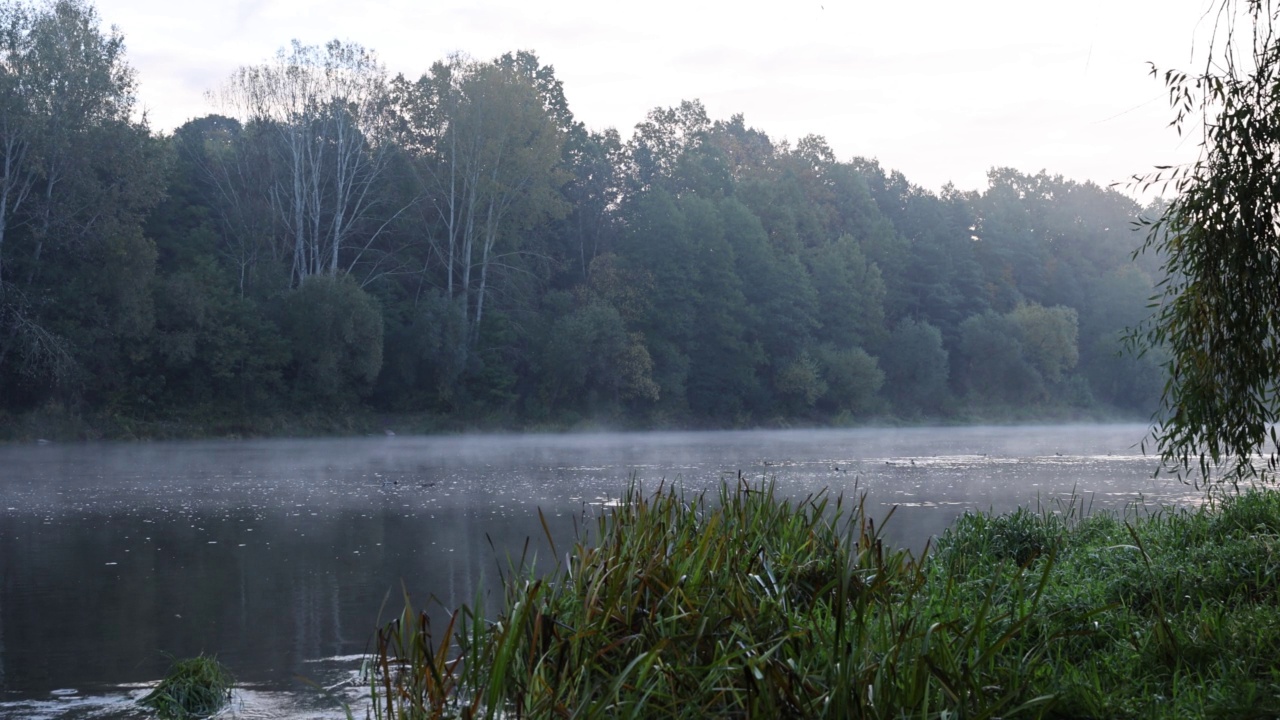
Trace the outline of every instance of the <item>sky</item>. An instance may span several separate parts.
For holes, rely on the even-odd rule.
[[[190,4],[171,0],[98,0],[95,4],[105,26],[116,26],[125,37],[129,62],[138,71],[139,103],[154,130],[168,132],[183,122],[218,110],[204,96],[242,66],[263,63],[293,39],[316,45],[335,38],[373,49],[391,72],[415,78],[454,51],[485,60],[512,50],[534,50],[562,81],[572,112],[591,129],[617,128],[626,138],[651,109],[700,98],[714,120],[742,113],[748,123],[777,141],[821,134],[841,160],[868,156],[934,192],[950,182],[962,190],[984,189],[990,167],[1049,172],[1126,190],[1126,181],[1159,165],[1188,162],[1197,156],[1196,132],[1182,139],[1170,127],[1166,91],[1148,67],[1193,69],[1211,34],[1213,0],[1079,0],[1070,3],[1033,0],[836,0],[738,1],[652,0],[641,2],[518,0],[232,0]]]

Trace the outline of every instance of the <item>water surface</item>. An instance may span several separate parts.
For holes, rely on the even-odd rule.
[[[336,703],[298,678],[329,687],[351,677],[378,618],[396,612],[402,587],[421,601],[433,596],[443,608],[475,600],[522,551],[550,560],[537,512],[543,510],[562,552],[578,526],[607,509],[634,479],[653,489],[664,480],[696,491],[728,479],[773,477],[784,494],[800,497],[829,486],[835,492],[866,493],[875,517],[898,507],[886,530],[896,542],[918,548],[967,509],[1004,510],[1074,495],[1093,508],[1123,509],[1138,502],[1192,504],[1202,496],[1193,489],[1152,475],[1156,462],[1138,449],[1145,425],[436,437],[0,446],[0,718],[132,717],[131,700],[162,675],[171,657],[214,654],[246,685],[236,700],[240,718],[342,717]]]

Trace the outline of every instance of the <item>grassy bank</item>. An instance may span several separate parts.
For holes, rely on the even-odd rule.
[[[718,497],[690,496],[671,486],[648,496],[636,489],[592,531],[593,542],[569,549],[567,563],[545,578],[528,573],[508,579],[505,611],[490,621],[462,608],[441,628],[411,607],[379,632],[372,680],[375,718],[491,717],[831,717],[835,718],[1156,717],[1276,717],[1280,704],[1280,495],[1254,492],[1202,511],[1166,511],[1138,518],[1101,514],[1085,517],[1074,509],[963,517],[922,560],[886,546],[862,506],[822,495],[795,502],[778,498],[771,484],[722,487]]]

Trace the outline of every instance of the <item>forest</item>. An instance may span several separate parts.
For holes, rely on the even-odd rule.
[[[1150,253],[1134,255],[1146,236],[1135,224],[1147,209],[1117,190],[1041,172],[995,167],[984,190],[924,189],[870,158],[839,159],[819,134],[783,141],[749,125],[742,115],[715,119],[695,99],[649,112],[628,135],[577,121],[553,68],[526,50],[483,61],[459,55],[437,60],[422,77],[391,76],[372,50],[350,42],[290,46],[209,88],[210,112],[168,133],[154,132],[136,106],[137,79],[126,58],[125,39],[82,0],[0,6],[0,429],[15,438],[62,423],[81,435],[269,432],[279,418],[359,418],[388,427],[410,417],[435,427],[726,427],[935,420],[1004,420],[1151,415],[1164,383],[1159,352],[1125,353],[1122,340],[1148,313],[1161,262]]]

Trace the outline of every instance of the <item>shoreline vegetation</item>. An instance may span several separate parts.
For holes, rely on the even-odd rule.
[[[1212,499],[1202,508],[1091,514],[1076,502],[1003,514],[967,513],[917,558],[882,541],[883,524],[867,516],[863,503],[823,493],[800,500],[783,499],[770,482],[747,483],[741,479],[708,494],[666,484],[650,494],[633,484],[623,502],[575,544],[548,574],[521,559],[506,579],[504,608],[490,619],[465,606],[435,622],[406,599],[402,615],[378,630],[375,655],[367,668],[374,719],[465,717],[1129,718],[1276,717],[1280,703],[1280,492],[1255,490]]]
[[[631,431],[687,431],[832,427],[885,427],[958,426],[982,424],[1147,422],[1149,416],[1100,409],[1060,408],[1052,409],[974,408],[949,416],[881,416],[853,418],[846,416],[779,417],[748,423],[674,422],[662,424],[615,417],[602,418],[571,415],[553,420],[530,422],[505,414],[462,416],[427,413],[381,413],[368,410],[324,412],[263,414],[237,417],[192,415],[150,419],[100,413],[79,413],[55,404],[28,413],[12,414],[0,410],[0,444],[33,442],[40,440],[63,442],[113,440],[132,441],[329,437],[353,437],[373,435],[442,435],[480,432],[485,433]]]
[[[420,419],[416,432],[597,426],[666,428],[803,426],[980,417],[1147,415],[1158,408],[1167,358],[1161,349],[1121,354],[1164,273],[1134,222],[1162,211],[1111,188],[1050,173],[993,166],[983,187],[931,190],[869,157],[840,157],[819,133],[783,140],[737,114],[715,118],[696,98],[648,111],[629,128],[589,128],[575,116],[555,67],[524,49],[485,59],[451,55],[410,76],[390,73],[374,49],[352,42],[294,43],[211,84],[209,112],[163,134],[149,127],[136,104],[139,78],[128,62],[127,36],[87,0],[18,0],[0,5],[7,87],[0,109],[0,147],[9,148],[0,190],[0,315],[0,439],[142,438],[380,433],[384,416]]]

